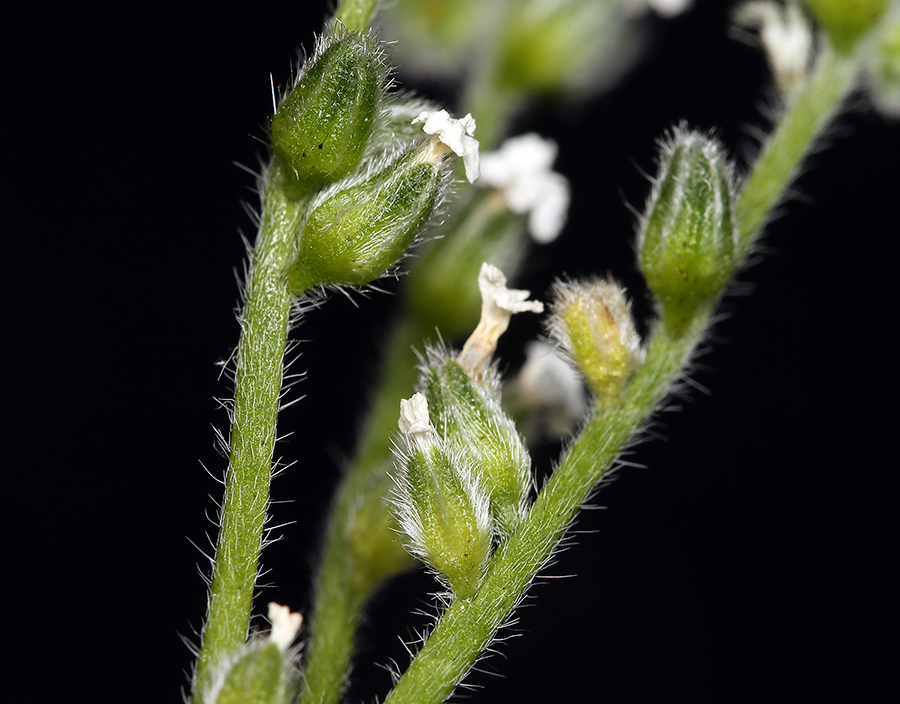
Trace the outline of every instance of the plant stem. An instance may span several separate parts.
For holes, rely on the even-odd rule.
[[[193,702],[201,704],[205,688],[209,685],[212,667],[227,653],[246,642],[269,495],[269,489],[285,349],[292,301],[284,283],[283,270],[295,251],[299,226],[306,199],[291,196],[286,174],[274,160],[267,174],[264,192],[263,217],[251,263],[246,302],[240,318],[241,334],[236,357],[235,393],[229,449],[229,458],[208,610],[193,687]]]
[[[745,256],[772,213],[781,201],[803,162],[824,130],[840,109],[845,98],[853,88],[859,62],[854,57],[835,53],[826,46],[807,85],[788,107],[785,113],[766,143],[751,171],[742,184],[735,214],[739,229],[739,257]]]
[[[388,697],[385,704],[437,704],[446,700],[491,641],[540,569],[547,561],[577,513],[626,444],[645,422],[677,380],[704,333],[712,306],[697,315],[686,335],[675,340],[658,324],[651,340],[646,361],[629,383],[626,396],[620,408],[596,412],[539,495],[527,518],[518,531],[499,547],[491,562],[488,573],[477,595],[472,599],[455,601],[442,615],[436,628]]]
[[[398,416],[399,400],[410,395],[416,378],[416,358],[412,347],[423,339],[423,333],[408,315],[404,315],[391,332],[381,379],[353,461],[341,483],[329,516],[321,563],[315,579],[313,608],[304,662],[304,677],[300,701],[306,704],[336,704],[347,681],[357,625],[368,598],[378,582],[411,566],[413,562],[399,544],[383,497],[388,495],[391,485],[387,472],[391,465],[390,437]]]
[[[349,31],[362,32],[366,31],[377,4],[377,0],[340,0],[334,16],[333,21],[337,21],[343,24]]]

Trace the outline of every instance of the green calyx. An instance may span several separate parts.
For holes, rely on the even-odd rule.
[[[327,190],[322,195],[318,204],[314,204],[301,234],[298,252],[287,273],[289,287],[292,292],[299,293],[315,286],[328,284],[362,286],[384,275],[414,242],[418,234],[425,228],[441,198],[447,171],[441,163],[423,159],[421,150],[415,149],[396,159],[379,172],[362,182]]]
[[[229,667],[220,687],[213,697],[206,700],[211,704],[286,704],[293,701],[295,694],[295,688],[293,684],[293,667],[285,660],[285,655],[275,643],[268,639],[248,642],[238,657]]]
[[[841,52],[849,52],[863,36],[876,24],[888,7],[889,0],[806,0],[806,4],[813,15],[826,31],[835,49]]]
[[[620,402],[626,382],[643,361],[644,353],[623,289],[612,281],[598,279],[590,282],[557,283],[554,287],[554,301],[549,326],[551,335],[578,368],[604,408],[615,406]]]
[[[663,146],[659,173],[649,200],[638,237],[639,260],[648,286],[656,296],[664,323],[671,334],[678,337],[684,333],[701,305],[719,295],[733,272],[737,242],[737,232],[733,212],[733,171],[716,141],[698,132],[690,132],[680,126]]]
[[[531,463],[529,454],[513,422],[500,407],[499,381],[493,369],[487,370],[480,382],[474,381],[458,362],[442,353],[432,351],[420,385],[428,401],[435,426],[448,446],[474,466],[480,480],[490,497],[490,512],[500,535],[507,536],[515,530],[526,511],[531,480]]]
[[[410,452],[403,472],[407,490],[407,501],[420,521],[417,527],[418,535],[413,537],[412,551],[441,576],[448,584],[457,598],[468,599],[475,595],[483,577],[491,547],[491,534],[482,497],[471,476],[471,469],[461,465],[457,458],[453,458],[438,444],[426,450],[415,448]]]
[[[278,108],[270,124],[269,135],[273,151],[280,160],[292,169],[297,180],[305,190],[311,191],[345,177],[359,165],[376,123],[388,81],[388,72],[380,45],[371,33],[334,32],[321,39],[315,54],[303,67],[299,80]]]

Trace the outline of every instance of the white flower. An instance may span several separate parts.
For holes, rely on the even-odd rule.
[[[540,243],[548,243],[556,238],[564,226],[570,199],[569,184],[566,178],[551,169],[557,154],[557,147],[554,141],[544,139],[533,132],[519,137],[506,140],[498,151],[484,155],[481,164],[481,177],[479,184],[503,190],[507,205],[511,211],[520,214],[528,214],[528,229],[534,240]]]
[[[291,613],[288,607],[280,605],[271,601],[268,605],[268,618],[272,626],[269,637],[278,647],[282,651],[286,651],[294,640],[303,622],[302,614],[296,613]]]
[[[425,454],[435,444],[436,432],[430,421],[427,399],[423,394],[417,392],[409,399],[400,399],[400,415],[398,421],[398,427],[405,438],[409,447],[416,447]]]
[[[532,341],[525,347],[526,361],[511,386],[517,404],[531,413],[535,431],[553,440],[558,439],[574,429],[588,411],[587,396],[581,377],[569,363],[559,355],[555,347],[540,341]]]
[[[478,376],[487,366],[495,350],[499,338],[508,327],[512,314],[522,312],[543,313],[543,304],[539,301],[526,300],[531,293],[523,290],[514,290],[506,288],[507,279],[498,268],[488,263],[483,263],[479,274],[478,283],[482,298],[481,320],[475,330],[466,342],[457,360],[464,369],[473,377]]]
[[[734,21],[739,26],[758,30],[771,69],[776,83],[783,96],[789,98],[805,81],[812,54],[813,44],[812,27],[797,4],[790,1],[785,6],[768,0],[755,0],[739,6],[734,13]]]
[[[472,136],[477,126],[470,113],[459,120],[452,118],[445,109],[434,112],[423,111],[412,120],[412,124],[423,124],[423,131],[427,134],[436,137],[436,141],[463,159],[467,178],[470,183],[478,179],[480,174],[479,142]]]

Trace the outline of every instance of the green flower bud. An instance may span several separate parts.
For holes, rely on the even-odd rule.
[[[393,38],[402,37],[402,41],[397,42],[397,54],[405,70],[435,77],[447,77],[456,78],[472,58],[472,50],[490,27],[494,9],[482,0],[399,0],[385,4],[384,20],[386,36]]]
[[[406,546],[409,552],[429,566],[452,591],[457,598],[468,599],[476,594],[485,573],[490,552],[492,536],[488,497],[481,485],[473,467],[449,448],[430,422],[427,402],[423,394],[415,394],[411,399],[402,401],[399,425],[402,435],[397,450],[397,468],[394,507],[398,523],[407,540]]]
[[[500,534],[505,537],[512,533],[526,513],[531,482],[531,459],[514,423],[500,407],[500,381],[495,368],[491,367],[482,372],[478,381],[473,380],[460,364],[443,350],[430,350],[420,383],[431,409],[435,424],[448,446],[476,468],[482,484],[490,497],[490,510]]]
[[[268,637],[262,638],[256,637],[246,643],[234,654],[217,667],[210,689],[202,699],[209,704],[288,704],[297,698],[297,673],[289,647],[296,635],[302,622],[300,614],[291,614],[287,608],[270,602],[269,607],[269,618],[272,623],[272,630]]]
[[[313,190],[347,175],[359,165],[376,122],[388,81],[388,72],[381,47],[372,34],[333,32],[319,40],[315,53],[304,65],[295,85],[279,106],[270,124],[269,134],[272,148],[276,156],[291,168],[304,189]]]
[[[532,0],[519,3],[515,12],[511,13],[498,41],[500,47],[496,82],[501,89],[522,93],[556,93],[564,91],[597,89],[609,83],[624,72],[640,44],[640,38],[635,35],[635,24],[621,3],[601,2],[594,0],[560,0],[556,2]]]
[[[844,52],[850,51],[861,37],[875,25],[888,6],[889,0],[806,0],[806,4],[815,18],[827,32],[832,43],[837,50]]]
[[[627,380],[644,359],[644,353],[623,288],[614,282],[603,279],[589,282],[557,282],[553,288],[554,300],[549,327],[551,335],[583,375],[603,406],[609,407],[618,403]]]
[[[301,234],[298,252],[287,273],[289,286],[293,292],[298,293],[318,285],[330,284],[362,286],[385,274],[414,242],[432,216],[446,189],[449,173],[440,155],[435,156],[427,142],[424,146],[411,150],[362,182],[352,178],[326,189],[311,206],[310,213]]]
[[[666,328],[672,335],[681,336],[702,304],[712,301],[718,296],[732,274],[738,234],[733,215],[733,171],[718,142],[698,132],[689,132],[681,125],[661,146],[660,167],[642,219],[637,241],[640,264],[649,287],[656,296]]]

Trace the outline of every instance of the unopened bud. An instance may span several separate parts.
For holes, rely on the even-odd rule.
[[[415,394],[411,399],[402,401],[399,425],[402,436],[397,448],[396,487],[393,498],[395,514],[399,525],[407,539],[406,546],[410,553],[427,564],[458,598],[467,599],[475,595],[486,571],[492,537],[488,495],[482,487],[473,467],[450,449],[439,435],[430,421],[427,402],[423,394]]]
[[[500,534],[505,537],[511,534],[526,513],[531,482],[531,459],[514,423],[500,407],[500,382],[495,369],[491,367],[481,372],[476,382],[455,359],[443,350],[430,350],[421,380],[435,423],[448,446],[475,467],[482,484],[489,495],[491,512]]]
[[[889,0],[805,0],[809,10],[826,31],[834,47],[839,51],[846,52],[852,50],[857,41],[875,25],[888,7]]]
[[[434,159],[427,147],[421,146],[406,152],[374,175],[360,183],[336,184],[322,193],[318,203],[314,203],[301,235],[298,253],[288,272],[289,288],[297,294],[318,285],[330,284],[362,286],[385,274],[409,248],[430,220],[447,187],[448,169],[441,159]]]
[[[274,153],[290,168],[304,189],[312,190],[344,177],[359,165],[378,116],[388,79],[388,72],[381,47],[372,34],[337,32],[320,39],[315,54],[302,68],[298,81],[278,108],[271,122],[269,134]]]
[[[554,287],[553,313],[549,322],[551,335],[583,375],[603,406],[612,406],[618,403],[628,378],[643,361],[644,354],[623,289],[612,281],[596,280],[589,282],[557,282]]]
[[[681,125],[661,146],[660,168],[642,219],[637,245],[641,267],[649,287],[657,298],[667,330],[674,336],[682,335],[703,303],[711,301],[720,294],[734,269],[737,232],[733,212],[733,170],[717,141],[698,132],[689,132]]]

